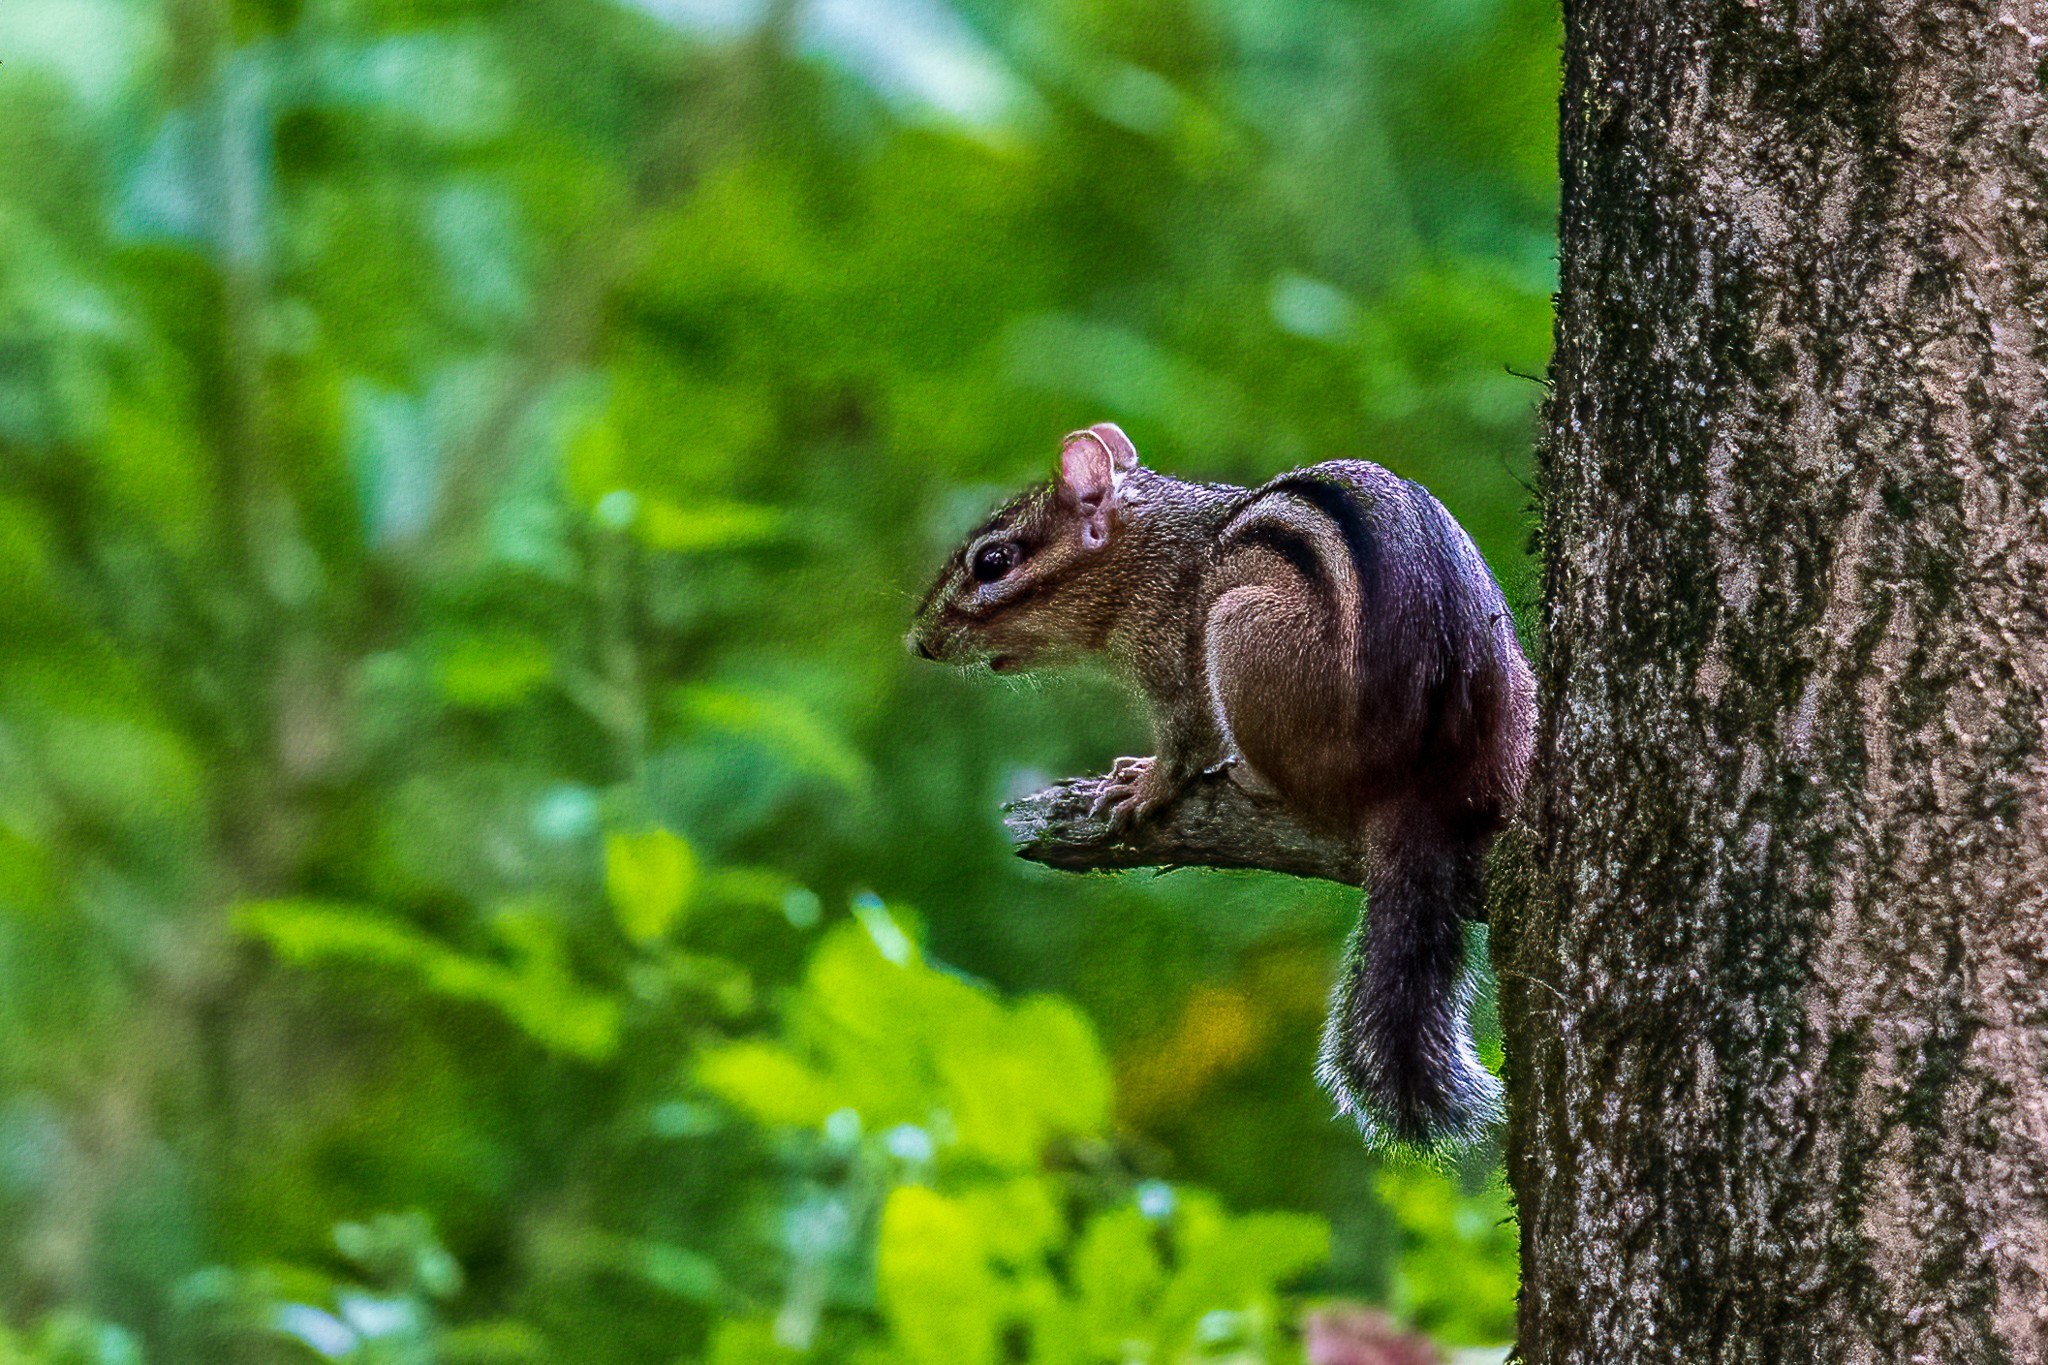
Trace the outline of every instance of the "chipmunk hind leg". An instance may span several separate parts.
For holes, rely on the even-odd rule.
[[[1212,605],[1206,621],[1206,666],[1209,690],[1229,746],[1252,771],[1255,785],[1270,787],[1312,823],[1333,828],[1355,829],[1358,819],[1359,780],[1355,768],[1357,707],[1347,701],[1347,678],[1336,651],[1344,647],[1323,603],[1304,587],[1284,581],[1242,583],[1221,592]]]

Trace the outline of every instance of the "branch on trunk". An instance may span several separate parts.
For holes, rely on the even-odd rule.
[[[1060,870],[1086,872],[1191,867],[1267,870],[1362,888],[1368,879],[1367,853],[1355,843],[1303,827],[1276,799],[1246,790],[1225,772],[1197,777],[1172,802],[1121,834],[1090,810],[1107,782],[1105,777],[1068,778],[1005,807],[1005,822],[1020,857]],[[1526,898],[1536,849],[1530,829],[1521,820],[1511,820],[1495,839],[1489,853],[1488,909],[1477,917],[1492,918],[1491,909]]]
[[[1100,777],[1069,778],[1006,807],[1005,822],[1022,858],[1067,871],[1104,871],[1151,867],[1207,867],[1269,870],[1359,887],[1365,883],[1364,852],[1349,841],[1306,829],[1274,799],[1247,791],[1224,772],[1195,778],[1168,804],[1123,832],[1114,831],[1107,817],[1090,813],[1108,779]]]

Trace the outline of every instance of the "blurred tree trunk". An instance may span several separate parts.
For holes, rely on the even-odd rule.
[[[1529,1361],[2023,1362],[2048,1360],[2048,255],[2048,8],[2037,3],[1567,0],[1560,305],[1546,466],[1547,648],[1535,895],[1495,926],[1514,1105],[1510,1160],[1525,1242],[1521,1356]]]

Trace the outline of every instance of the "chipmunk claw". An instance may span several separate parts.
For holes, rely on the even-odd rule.
[[[1171,797],[1171,790],[1162,791],[1161,770],[1153,757],[1120,757],[1114,762],[1090,808],[1090,815],[1097,818],[1106,817],[1113,831],[1125,833]]]

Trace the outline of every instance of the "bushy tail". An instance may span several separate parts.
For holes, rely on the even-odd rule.
[[[1467,1015],[1470,986],[1464,974],[1464,920],[1480,911],[1484,886],[1484,854],[1491,830],[1460,830],[1418,813],[1395,821],[1378,839],[1365,913],[1350,941],[1324,1033],[1318,1076],[1371,1142],[1447,1146],[1473,1141],[1501,1116],[1501,1088],[1475,1055]]]

